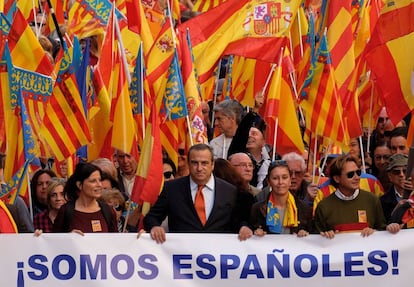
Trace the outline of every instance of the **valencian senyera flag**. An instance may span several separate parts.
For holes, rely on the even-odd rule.
[[[0,85],[2,98],[1,101],[3,104],[1,108],[4,116],[5,126],[5,131],[7,154],[4,170],[4,178],[5,182],[0,192],[0,197],[4,202],[13,203],[17,195],[20,194],[24,197],[28,196],[26,175],[28,170],[28,164],[37,156],[36,151],[36,142],[31,127],[22,94],[21,86],[22,82],[21,78],[17,77],[12,63],[8,46],[6,42],[0,68]]]
[[[86,118],[84,112],[72,64],[72,57],[64,44],[64,56],[61,61],[58,77],[54,85],[52,96],[47,106],[41,131],[42,137],[53,152],[57,160],[61,161],[72,155],[80,147],[90,142],[91,138]]]

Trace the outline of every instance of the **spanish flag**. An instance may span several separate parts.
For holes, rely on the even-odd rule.
[[[144,205],[142,211],[144,215],[148,212],[150,205],[155,203],[161,190],[163,184],[162,161],[162,150],[160,138],[159,118],[159,114],[155,106],[155,103],[152,103],[151,112],[151,118],[147,126],[143,144],[133,189],[131,195],[131,199],[135,202]]]
[[[414,18],[414,0],[402,0],[398,1],[388,1],[382,10],[381,14],[366,50],[366,59],[378,86],[379,90],[379,94],[383,96],[389,116],[393,122],[398,122],[414,108],[414,86],[411,81],[414,76],[414,57],[412,51],[414,44],[414,23],[412,19]]]
[[[278,52],[285,42],[292,22],[298,10],[299,5],[301,1],[296,0],[288,1],[272,0],[268,1],[238,0],[230,0],[186,22],[179,26],[181,33],[189,28],[195,60],[195,67],[200,78],[200,83],[204,83],[209,77],[221,56],[233,54],[275,63],[278,56]]]

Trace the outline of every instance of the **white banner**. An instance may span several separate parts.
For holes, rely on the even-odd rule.
[[[262,238],[255,237],[247,241],[239,242],[236,235],[214,234],[167,234],[167,241],[163,244],[157,244],[146,234],[137,239],[135,234],[87,234],[83,237],[77,234],[44,234],[37,238],[30,234],[11,235],[7,234],[0,234],[0,281],[2,287],[63,286],[135,286],[158,287],[223,286],[240,287],[299,286],[314,287],[327,286],[343,287],[392,286],[411,286],[414,273],[414,230],[405,230],[393,235],[387,232],[377,232],[364,239],[357,233],[337,235],[333,240],[326,239],[318,235],[313,235],[303,238],[298,238],[292,235],[268,235]]]

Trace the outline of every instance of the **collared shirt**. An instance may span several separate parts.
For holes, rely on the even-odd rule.
[[[339,189],[336,189],[335,194],[338,198],[345,201],[349,201],[355,199],[359,194],[359,189],[356,189],[352,195],[351,196],[347,196],[342,193]]]
[[[202,190],[203,196],[204,198],[206,215],[207,221],[211,212],[214,204],[214,200],[215,194],[214,196],[215,186],[215,182],[214,177],[215,176],[211,175],[210,179]],[[191,194],[193,202],[195,201],[195,197],[198,189],[198,184],[195,183],[190,176],[190,184]]]
[[[398,202],[399,202],[403,199],[403,195],[399,193],[395,187],[394,185],[394,187],[395,197],[397,201]]]
[[[217,137],[211,140],[209,144],[212,147],[213,151],[214,158],[222,158],[227,159],[228,154],[228,150],[232,141],[233,138],[228,138],[223,134],[222,134]]]
[[[126,176],[122,176],[122,180],[124,185],[125,191],[130,198],[134,184],[136,176],[134,176],[130,179],[129,180]]]

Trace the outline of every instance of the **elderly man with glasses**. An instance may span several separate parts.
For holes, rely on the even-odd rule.
[[[231,155],[228,160],[229,160],[230,164],[235,168],[236,172],[240,175],[244,182],[247,191],[254,196],[256,196],[261,190],[251,185],[250,182],[252,180],[253,176],[254,165],[252,159],[245,153],[236,153],[232,155]]]
[[[291,178],[291,183],[290,190],[297,198],[302,200],[306,202],[309,206],[313,206],[313,202],[316,195],[318,189],[317,185],[306,181],[305,179],[306,165],[304,158],[300,154],[293,152],[285,154],[281,158],[286,161],[289,167]]]
[[[376,230],[385,230],[386,228],[391,232],[397,232],[399,228],[398,224],[394,224],[387,226],[379,198],[370,192],[359,189],[361,171],[357,160],[353,157],[349,155],[337,157],[331,165],[329,174],[331,182],[337,190],[333,193],[321,201],[318,205],[315,212],[315,226],[322,236],[332,239],[339,232],[354,232],[359,231],[365,237],[370,235]]]
[[[389,222],[391,218],[391,214],[395,208],[398,203],[404,198],[404,194],[407,189],[410,193],[412,189],[411,181],[406,178],[408,160],[408,156],[405,154],[393,154],[388,160],[388,164],[386,169],[388,177],[391,183],[391,186],[386,193],[382,196],[380,198],[385,217],[387,222]]]

